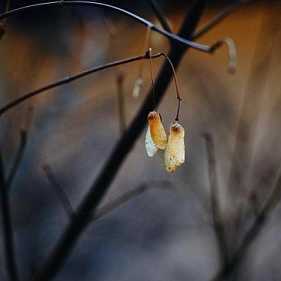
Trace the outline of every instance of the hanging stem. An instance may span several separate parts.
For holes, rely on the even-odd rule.
[[[172,62],[171,61],[169,57],[169,56],[164,53],[160,54],[165,57],[165,58],[168,62],[170,66],[173,73],[173,76],[175,85],[176,93],[176,97],[178,102],[177,107],[175,119],[175,121],[179,121],[179,115],[180,111],[181,103],[183,100],[180,94],[178,83],[176,72]]]

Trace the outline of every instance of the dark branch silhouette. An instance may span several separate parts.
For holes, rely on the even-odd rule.
[[[6,187],[9,193],[10,190],[17,173],[18,169],[23,157],[27,141],[27,138],[28,134],[27,130],[21,130],[20,135],[20,142],[13,165],[9,174],[6,183]]]
[[[0,109],[0,116],[2,115],[12,108],[33,97],[39,94],[60,86],[64,85],[96,72],[113,67],[125,64],[144,59],[148,59],[149,58],[147,54],[143,55],[142,55],[119,60],[105,64],[104,64],[100,66],[94,67],[79,73],[75,75],[70,76],[49,84],[45,86],[33,91],[26,94],[16,99],[4,106]],[[159,53],[153,55],[152,58],[156,58],[162,56],[162,55],[163,54]]]
[[[234,12],[244,4],[249,3],[255,1],[253,0],[246,0],[244,1],[238,1],[228,6],[221,11],[210,20],[203,26],[198,29],[199,30],[195,32],[192,38],[192,40],[196,40],[202,36],[207,33],[217,25],[221,22],[228,16],[232,14]]]
[[[0,186],[1,190],[0,199],[0,205],[2,218],[3,232],[3,240],[5,259],[7,274],[10,281],[19,281],[19,276],[16,261],[16,256],[14,244],[14,234],[12,221],[10,201],[9,195],[5,179],[5,174],[2,157],[0,155]]]
[[[21,14],[29,10],[39,9],[44,7],[57,6],[93,6],[102,8],[109,9],[117,13],[123,14],[148,27],[153,31],[157,32],[165,36],[169,39],[179,43],[185,44],[187,46],[203,52],[212,52],[214,48],[211,46],[200,44],[184,38],[180,36],[162,29],[157,27],[152,23],[137,15],[124,9],[111,5],[103,3],[92,1],[71,1],[61,1],[45,2],[26,6],[11,10],[0,15],[0,20],[16,15]]]

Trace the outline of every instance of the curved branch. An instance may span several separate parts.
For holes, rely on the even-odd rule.
[[[22,130],[20,133],[20,142],[16,155],[15,160],[10,172],[6,181],[6,187],[9,192],[10,190],[10,189],[16,176],[16,174],[20,165],[21,161],[23,157],[27,141],[27,134],[28,134],[26,130]]]
[[[47,85],[36,90],[28,93],[12,101],[6,105],[1,108],[0,109],[0,116],[2,115],[12,108],[20,104],[28,99],[33,97],[41,93],[57,87],[71,82],[86,76],[93,73],[106,69],[120,65],[125,64],[136,61],[149,58],[147,54],[144,55],[132,57],[125,59],[119,60],[99,66],[90,69],[77,74],[72,76],[67,77]],[[152,58],[156,58],[162,56],[162,53],[159,53],[152,55]]]
[[[203,52],[208,52],[208,53],[212,51],[212,46],[205,45],[197,43],[198,42],[193,42],[163,29],[159,28],[149,21],[133,13],[121,8],[111,5],[103,3],[92,1],[81,1],[77,0],[67,1],[63,1],[58,1],[46,2],[25,6],[11,10],[0,15],[0,20],[6,18],[24,13],[28,10],[32,10],[39,9],[43,7],[58,6],[94,6],[112,10],[127,16],[148,27],[152,30],[159,33],[168,38],[175,41],[183,44],[187,46]]]
[[[109,68],[128,63],[144,59],[149,59],[150,55],[147,52],[145,55],[137,56],[115,61],[110,63],[104,64],[81,72],[75,75],[70,76],[54,82],[38,89],[28,93],[10,102],[6,105],[0,108],[0,117],[5,113],[14,107],[31,98],[42,93],[62,85],[66,84],[84,77],[96,72]],[[229,38],[225,38],[216,42],[211,48],[211,52],[213,52],[218,48],[220,48],[224,43],[228,48],[228,54],[229,58],[228,69],[230,72],[234,72],[236,65],[236,57],[237,57],[235,44],[234,44],[233,40]],[[163,55],[167,60],[167,55],[163,53],[152,54],[150,58],[157,58]],[[178,100],[180,104],[180,99],[178,99]]]

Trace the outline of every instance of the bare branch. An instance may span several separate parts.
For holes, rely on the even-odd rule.
[[[172,33],[172,30],[170,26],[163,13],[163,12],[159,6],[156,0],[148,0],[149,3],[153,11],[160,23],[164,30],[168,31],[168,32]]]
[[[15,158],[14,163],[11,169],[6,182],[6,187],[9,193],[10,190],[17,173],[18,169],[23,157],[27,141],[27,137],[28,133],[26,130],[21,130],[20,135],[20,143],[18,149],[16,153],[16,157]]]
[[[0,205],[2,217],[3,230],[4,248],[6,267],[8,275],[10,281],[19,281],[18,268],[17,270],[16,257],[14,243],[14,234],[12,220],[11,211],[10,200],[5,179],[5,175],[2,158],[0,155],[0,184],[1,192],[0,201]]]
[[[103,199],[116,176],[122,164],[131,150],[144,129],[146,125],[146,120],[148,113],[158,105],[163,97],[169,85],[172,78],[169,64],[166,60],[158,75],[155,85],[158,89],[156,97],[152,97],[152,89],[151,89],[139,111],[129,127],[120,139],[114,148],[111,154],[105,163],[100,173],[92,184],[89,191],[80,204],[73,219],[66,228],[42,267],[32,279],[34,281],[48,281],[54,278],[61,269],[74,248],[78,240],[83,232],[89,224],[89,219],[95,212],[100,203]],[[186,16],[179,33],[180,37],[190,38],[194,31],[205,7],[205,0],[198,0]],[[169,56],[176,70],[187,49],[180,45],[174,45],[171,49]]]
[[[137,56],[119,60],[99,66],[91,68],[88,70],[84,71],[72,76],[67,77],[47,85],[36,90],[28,93],[16,99],[4,106],[0,109],[0,116],[2,115],[12,108],[33,97],[41,93],[45,92],[49,90],[63,85],[79,79],[83,77],[87,76],[93,73],[106,69],[117,66],[144,59],[148,59],[149,58],[147,54],[144,54],[146,55]],[[161,56],[163,54],[159,53],[153,55],[152,58],[156,58]]]
[[[171,183],[167,181],[158,181],[156,182],[150,183],[146,183],[142,184],[135,189],[126,192],[97,210],[92,219],[95,221],[106,215],[116,209],[133,199],[141,195],[145,192],[154,188],[168,189],[171,185]]]
[[[91,221],[95,221],[101,218],[106,215],[135,198],[141,195],[145,192],[154,188],[168,189],[171,185],[171,183],[167,181],[158,181],[156,182],[144,183],[132,190],[130,190],[119,196],[115,199],[106,204],[97,210],[95,214],[90,218]],[[61,202],[64,209],[70,221],[72,220],[75,215],[75,211],[67,195],[64,190],[58,182],[55,177],[49,165],[44,165],[42,170],[46,173],[47,178],[54,189],[56,193],[58,198]]]
[[[224,267],[228,262],[228,250],[224,222],[223,223],[222,213],[219,200],[219,193],[217,175],[217,170],[216,172],[217,165],[216,161],[215,152],[214,141],[212,135],[206,132],[203,136],[206,145],[208,162],[208,168],[210,188],[211,200],[211,207],[212,211],[213,223],[214,228],[221,262],[221,266]]]
[[[192,37],[192,40],[196,40],[207,33],[217,25],[221,22],[228,16],[230,15],[243,5],[243,4],[248,3],[254,1],[252,0],[244,1],[240,0],[242,1],[237,1],[237,2],[230,5],[225,8],[220,12],[216,15],[208,22],[202,27],[197,31],[195,33]]]
[[[45,172],[47,178],[57,195],[58,199],[60,199],[60,200],[65,211],[70,219],[75,215],[75,212],[69,199],[63,188],[61,186],[57,181],[50,167],[46,163],[43,167],[43,171]]]
[[[112,10],[112,11],[123,14],[150,28],[152,30],[160,34],[177,43],[185,44],[188,47],[193,48],[199,51],[211,53],[217,49],[213,47],[216,46],[216,42],[210,46],[202,44],[185,39],[185,38],[170,32],[163,29],[159,28],[152,23],[139,16],[132,13],[124,9],[108,4],[91,1],[67,1],[61,1],[45,2],[26,6],[11,10],[0,15],[0,20],[5,18],[24,13],[26,10],[30,10],[39,9],[44,7],[57,6],[86,6],[84,5],[90,6],[94,6]]]
[[[232,274],[235,270],[241,263],[247,254],[249,249],[255,241],[258,236],[266,223],[268,219],[280,202],[281,196],[281,169],[280,167],[278,174],[277,180],[275,185],[271,193],[268,198],[265,202],[261,210],[254,221],[252,225],[246,234],[240,246],[236,252],[227,265],[222,268],[216,275],[211,281],[220,281],[224,280]]]

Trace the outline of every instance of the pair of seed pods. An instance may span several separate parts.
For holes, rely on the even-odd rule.
[[[170,127],[169,135],[167,138],[166,132],[163,125],[160,114],[155,111],[149,113],[147,118],[148,122],[148,127],[145,139],[145,146],[147,154],[150,158],[154,156],[158,150],[164,150],[164,161],[165,167],[168,172],[175,172],[176,168],[182,165],[185,161],[185,145],[184,140],[185,132],[183,126],[179,124],[177,120],[172,123]]]

